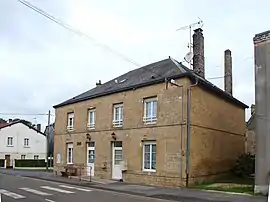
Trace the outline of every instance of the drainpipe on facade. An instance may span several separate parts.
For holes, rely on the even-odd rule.
[[[189,181],[189,177],[190,161],[190,118],[191,102],[191,88],[198,85],[198,78],[196,78],[196,83],[189,86],[188,89],[187,108],[187,138],[186,155],[186,187],[188,187]]]

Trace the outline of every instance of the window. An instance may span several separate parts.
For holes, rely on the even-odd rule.
[[[90,129],[94,129],[95,127],[95,109],[92,109],[88,111],[88,122],[87,127]]]
[[[25,159],[26,157],[26,155],[21,155],[21,159]]]
[[[113,116],[113,125],[116,127],[121,127],[123,123],[123,104],[117,104],[112,107],[114,107]]]
[[[24,147],[28,147],[29,145],[29,138],[24,138]]]
[[[156,171],[156,143],[154,142],[144,142],[143,147],[143,170],[146,171]]]
[[[70,131],[72,131],[74,127],[74,113],[68,113],[68,118],[67,129]]]
[[[67,164],[73,164],[73,145],[74,144],[71,143],[67,144]]]
[[[34,160],[38,160],[39,156],[38,155],[34,155]]]
[[[157,117],[157,98],[150,98],[152,99],[148,99],[144,100],[144,114],[143,121],[147,124],[156,123]]]
[[[9,146],[13,146],[13,137],[8,137],[7,142],[8,147]]]

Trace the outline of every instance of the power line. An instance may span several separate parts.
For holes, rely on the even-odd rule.
[[[0,112],[0,115],[4,115],[13,116],[11,115],[20,116],[47,116],[50,114],[46,113],[4,113]],[[51,114],[49,115],[53,116],[55,115]]]
[[[120,57],[124,60],[136,66],[140,67],[140,65],[136,62],[132,60],[123,54],[109,47],[108,45],[100,43],[92,37],[84,33],[78,29],[76,29],[64,22],[47,13],[41,9],[28,2],[24,0],[17,0],[17,1],[40,14],[50,20],[61,26],[70,31],[82,37],[84,37],[92,41],[93,42],[95,42],[95,45],[102,47],[104,49],[106,49],[111,52]]]

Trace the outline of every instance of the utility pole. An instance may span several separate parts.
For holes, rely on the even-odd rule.
[[[49,159],[48,161],[49,153],[49,141],[50,127],[50,111],[49,109],[48,116],[48,128],[46,136],[47,143],[47,147],[46,160],[47,161],[46,165],[46,169],[48,172]]]

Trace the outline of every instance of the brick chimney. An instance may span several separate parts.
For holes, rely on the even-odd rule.
[[[224,58],[224,88],[225,92],[230,93],[228,94],[232,95],[232,61],[231,52],[228,48],[226,51],[225,49]]]
[[[204,58],[204,42],[203,31],[201,28],[197,28],[199,29],[194,30],[193,39],[193,68],[194,72],[198,74],[199,75],[204,78],[205,77]]]

